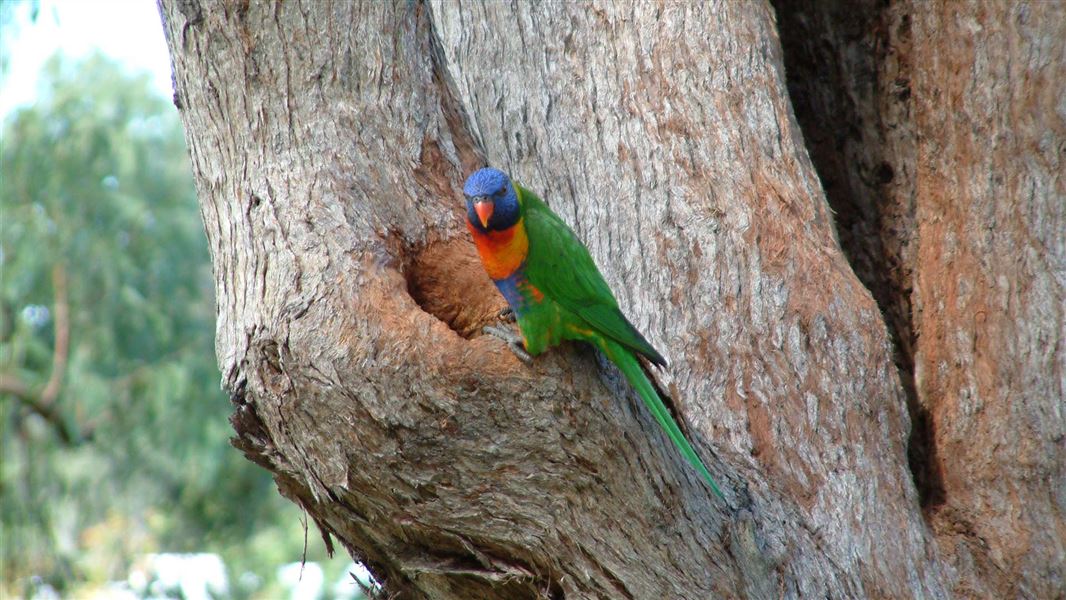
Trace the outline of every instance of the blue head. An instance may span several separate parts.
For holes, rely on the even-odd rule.
[[[481,231],[503,231],[515,225],[520,217],[520,209],[517,195],[514,187],[506,174],[494,168],[486,167],[475,172],[467,178],[463,190],[466,198],[468,219],[472,226]]]

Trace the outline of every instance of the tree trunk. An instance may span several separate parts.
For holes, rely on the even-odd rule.
[[[919,320],[917,398],[910,405],[879,306],[848,265],[787,95],[772,9],[757,2],[593,4],[346,2],[229,3],[210,0],[161,0],[216,280],[218,317],[216,345],[225,388],[233,395],[237,447],[274,474],[281,490],[399,597],[468,598],[946,597],[963,579],[971,545],[944,546],[946,519],[921,507],[907,459],[910,417],[920,405],[931,415],[937,445],[980,431],[989,446],[936,454],[949,506],[964,512],[1039,505],[1016,519],[1062,518],[1062,463],[1061,405],[1044,399],[1063,372],[1062,259],[1063,228],[1037,219],[1041,201],[1062,226],[1061,180],[1049,162],[1023,167],[993,160],[972,139],[966,164],[940,153],[918,169],[917,239],[951,239],[953,254],[912,253]],[[525,367],[498,341],[479,333],[504,304],[481,269],[463,226],[462,179],[485,161],[504,169],[545,198],[585,241],[629,317],[672,364],[657,377],[728,498],[722,503],[701,483],[615,372],[586,347],[564,344]],[[963,210],[945,192],[945,179],[982,168],[1001,170],[1012,184],[1039,183],[1031,213],[1003,209],[1002,219],[1048,228],[973,243],[996,214],[991,180],[974,181]],[[978,273],[945,305],[938,304],[955,273],[949,256],[965,257]],[[961,127],[931,99],[915,127]],[[1052,574],[1053,542],[1045,553],[1007,564]],[[977,483],[1023,458],[1030,462],[975,494]],[[1038,428],[1024,449],[992,449],[1026,435],[1006,423]],[[1061,160],[1061,129],[1052,134],[1042,161]],[[1023,135],[997,151],[1003,160],[1035,140]],[[1022,252],[1039,241],[1056,271]],[[915,28],[953,28],[926,14]],[[939,190],[922,209],[920,181]],[[995,356],[990,349],[1020,340],[1028,345]],[[983,413],[972,390],[990,394]],[[925,75],[929,86],[946,84],[944,76]],[[979,294],[986,320],[972,316]],[[1044,425],[1026,420],[1049,408]],[[965,456],[985,461],[979,474]],[[1004,402],[1019,394],[1017,412]]]
[[[790,91],[830,201],[842,221],[841,238],[857,274],[874,291],[899,342],[898,363],[909,391],[915,428],[911,441],[911,456],[926,519],[934,533],[955,596],[969,598],[1066,598],[1066,180],[1066,8],[1062,2],[922,3],[924,2],[779,2]]]

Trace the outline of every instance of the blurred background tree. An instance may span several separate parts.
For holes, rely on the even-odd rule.
[[[256,581],[272,581],[278,564],[300,559],[305,539],[298,510],[278,495],[269,476],[228,445],[230,404],[221,392],[213,348],[214,312],[210,267],[182,133],[175,109],[152,89],[147,75],[128,75],[120,66],[98,55],[73,64],[54,57],[48,64],[39,101],[6,119],[0,141],[0,270],[0,418],[3,426],[0,501],[3,593],[26,594],[30,578],[42,579],[63,594],[88,584],[123,579],[137,557],[152,552],[217,552],[234,573],[252,572],[243,591],[231,577],[231,591],[238,596],[252,592]],[[324,550],[314,540],[308,546],[308,560],[323,559]]]

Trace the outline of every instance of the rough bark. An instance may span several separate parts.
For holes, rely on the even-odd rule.
[[[778,8],[792,98],[831,203],[842,219],[841,240],[857,273],[874,292],[897,336],[901,379],[913,381],[912,412],[916,422],[911,464],[923,495],[924,512],[948,568],[950,586],[958,597],[1066,598],[1066,234],[1066,12],[1062,3],[941,3],[869,1],[857,8],[852,2],[779,2]]]
[[[944,597],[956,571],[945,567],[908,469],[907,442],[911,430],[906,395],[879,307],[851,270],[835,238],[832,217],[787,101],[780,49],[770,7],[757,2],[556,4],[327,2],[239,3],[163,0],[162,9],[214,267],[219,307],[217,345],[224,386],[233,394],[238,447],[274,474],[281,489],[401,597],[468,598]],[[503,304],[482,272],[462,226],[460,181],[483,160],[505,169],[546,198],[587,243],[628,314],[672,363],[657,379],[670,394],[698,450],[727,490],[728,503],[717,501],[672,449],[641,406],[587,348],[565,345],[525,367],[495,340],[477,334]],[[1025,451],[1053,493],[1062,440],[1041,437]],[[916,300],[923,318],[938,312],[936,281],[918,279]],[[941,435],[961,405],[923,401]],[[956,369],[943,347],[915,352],[917,364]],[[1032,263],[1031,279],[1046,297],[1062,283]],[[947,388],[959,378],[918,377],[919,390]],[[1049,228],[1030,238],[1062,250],[1062,236]],[[1012,375],[1019,387],[1046,374],[1021,368]],[[1039,359],[1061,365],[1062,338]],[[990,274],[1009,267],[1005,256],[980,266]],[[1045,303],[1040,323],[1063,322]],[[965,321],[966,305],[948,310],[956,325]],[[1029,387],[1027,406],[1049,406]],[[1019,333],[998,317],[1003,337]],[[1044,326],[1028,340],[1052,340]]]
[[[915,55],[931,61],[932,69],[915,73],[916,125],[918,132],[918,269],[915,285],[915,324],[921,340],[916,353],[916,377],[920,400],[931,411],[945,498],[930,516],[946,558],[986,575],[960,584],[960,592],[997,595],[1004,592],[1045,597],[1066,596],[1066,296],[1066,10],[1062,3],[971,5],[920,12],[915,19]],[[940,35],[946,38],[942,49],[931,41]]]

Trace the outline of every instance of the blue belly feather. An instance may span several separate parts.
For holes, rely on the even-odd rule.
[[[524,270],[525,264],[523,263],[510,275],[506,278],[492,280],[497,288],[504,297],[508,304],[518,317],[522,315],[526,312],[531,299],[526,296],[520,288],[526,281]]]

